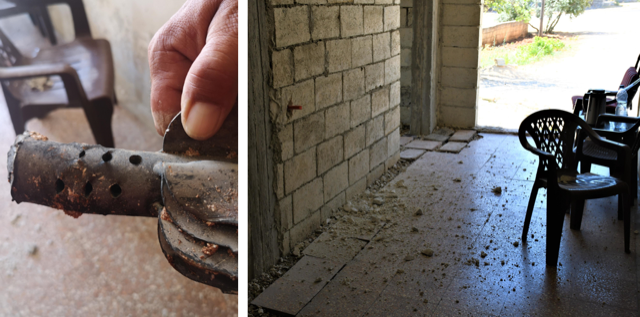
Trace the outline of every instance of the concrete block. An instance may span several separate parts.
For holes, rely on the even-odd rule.
[[[339,6],[312,6],[312,14],[311,35],[314,40],[339,37],[340,33]]]
[[[438,141],[425,140],[421,140],[417,139],[419,140],[414,140],[411,142],[405,145],[406,148],[417,149],[425,150],[430,151],[436,150],[438,148],[442,145],[442,142]]]
[[[401,0],[400,2],[400,6],[403,7],[413,7],[413,0]]]
[[[290,254],[291,250],[290,240],[290,236],[289,231],[287,231],[282,234],[281,242],[279,246],[280,251],[283,256],[286,256]]]
[[[406,27],[407,25],[407,9],[405,8],[401,8],[400,13],[400,26],[402,27]]]
[[[367,34],[378,33],[383,31],[383,7],[379,6],[364,6],[364,33]]]
[[[413,141],[416,138],[413,136],[401,136],[400,139],[400,146],[404,147],[405,146],[409,143]]]
[[[365,127],[366,126],[362,125],[344,134],[344,148],[345,146],[344,153],[345,159],[349,158],[364,149],[365,145]]]
[[[385,169],[387,169],[387,170],[394,165],[400,160],[400,151],[397,151],[388,158],[385,162]]]
[[[442,66],[449,67],[478,68],[479,58],[479,49],[475,48],[462,48],[446,47],[442,47]]]
[[[443,46],[458,47],[476,48],[480,46],[480,28],[477,26],[443,26],[443,33],[441,37]]]
[[[295,81],[299,81],[309,77],[315,76],[323,73],[325,64],[325,53],[324,42],[320,42],[299,46],[294,48]]]
[[[353,1],[357,1],[357,0],[327,0],[328,4],[352,4],[355,2]]]
[[[384,174],[385,168],[384,164],[381,164],[377,166],[373,168],[372,168],[371,172],[367,175],[367,186],[369,186],[375,182],[377,180]]]
[[[316,78],[316,85],[315,89],[316,95],[316,109],[319,110],[324,108],[328,106],[336,104],[342,101],[342,93],[343,89],[342,84],[342,73],[336,73],[326,76],[320,76]]]
[[[327,0],[296,0],[296,3],[301,4],[327,4]]]
[[[362,96],[365,92],[365,73],[364,68],[356,68],[351,70],[343,72],[343,87],[344,91],[343,95],[344,101],[352,100]]]
[[[342,135],[339,135],[325,142],[318,145],[317,149],[318,171],[318,175],[322,174],[343,160],[343,139]]]
[[[476,135],[476,131],[474,130],[458,130],[453,134],[449,140],[449,141],[466,142],[470,142]]]
[[[279,114],[283,121],[289,122],[305,116],[315,111],[315,97],[314,80],[310,79],[293,85],[282,88]],[[295,110],[290,118],[286,119],[287,107],[290,101],[295,105],[299,105],[303,108],[300,110]]]
[[[349,160],[349,181],[350,185],[355,184],[359,180],[367,175],[369,171],[369,161],[370,157],[369,150],[365,149],[354,156]]]
[[[343,38],[355,36],[363,34],[364,30],[363,11],[362,6],[341,6],[340,9],[341,22],[341,35]]]
[[[290,160],[285,162],[284,164],[285,194],[287,195],[305,183],[316,177],[316,149],[313,148],[294,157]]]
[[[354,184],[349,187],[345,192],[345,197],[347,201],[354,199],[357,196],[363,193],[366,189],[367,185],[366,181],[366,177],[363,177],[363,178],[359,180]]]
[[[400,38],[400,44],[401,48],[410,48],[412,47],[413,35],[413,29],[411,28],[402,28],[399,30]]]
[[[482,5],[483,1],[481,0],[444,0],[440,3],[445,4],[458,4],[477,5]]]
[[[401,76],[400,56],[398,55],[385,60],[385,84],[390,84],[398,80],[400,80]]]
[[[324,112],[317,112],[299,120],[294,123],[294,142],[295,152],[299,153],[323,141],[324,139],[324,129],[325,123],[324,116]]]
[[[443,105],[439,107],[439,121],[445,126],[461,128],[467,128],[471,129],[475,128],[476,122],[476,108],[459,107],[445,106]]]
[[[442,87],[465,88],[470,89],[474,89],[478,88],[479,83],[478,70],[479,69],[473,68],[442,67],[440,83]]]
[[[371,120],[366,123],[366,146],[369,146],[384,136],[384,116],[380,115]]]
[[[391,32],[391,56],[394,56],[400,54],[401,46],[401,35],[399,30],[396,30]]]
[[[351,39],[344,39],[342,40],[335,40],[326,42],[326,48],[328,69],[329,73],[343,70],[351,68]]]
[[[400,150],[400,128],[396,129],[387,136],[387,158],[392,156],[392,155]]]
[[[385,114],[385,135],[387,135],[393,131],[400,126],[400,108],[401,107],[397,106],[390,111],[386,113]]]
[[[321,218],[326,220],[327,219],[337,212],[339,208],[343,206],[346,202],[345,195],[345,191],[342,191],[336,196],[325,204],[321,209]]]
[[[293,133],[293,124],[288,124],[281,129],[278,133],[278,138],[280,145],[280,158],[283,162],[294,156]]]
[[[279,219],[279,223],[275,224],[283,231],[288,231],[292,227],[293,223],[293,212],[292,195],[289,195],[278,201],[278,206],[277,210],[279,210],[279,216],[275,219]]]
[[[398,29],[400,26],[400,7],[398,6],[388,6],[384,7],[384,31],[388,31]]]
[[[468,145],[464,142],[449,142],[440,147],[439,151],[444,152],[458,153],[464,148]]]
[[[382,138],[371,146],[369,164],[373,167],[378,165],[384,162],[387,158],[388,149],[387,138]]]
[[[468,89],[447,87],[443,87],[440,91],[440,96],[439,100],[441,105],[460,107],[464,107],[475,108],[478,93],[478,89]]]
[[[375,4],[377,5],[382,4],[386,4],[388,5],[393,4],[393,0],[375,0]]]
[[[412,50],[408,48],[406,48],[401,50],[401,66],[404,67],[409,67],[411,66],[412,58]]]
[[[442,26],[479,26],[482,9],[482,5],[470,5],[448,4],[442,4]]]
[[[311,213],[311,215],[292,227],[289,232],[290,238],[290,245],[294,246],[303,240],[307,239],[314,230],[319,227],[322,222],[321,216],[319,211]]]
[[[291,8],[275,8],[274,11],[276,46],[279,47],[283,47],[306,42],[310,40],[309,21],[309,10],[307,6],[296,6]]]
[[[345,190],[349,185],[348,161],[344,161],[343,163],[328,171],[324,177],[324,197],[325,201],[328,201],[337,195]]]
[[[328,139],[338,134],[342,133],[350,128],[350,106],[348,102],[346,102],[330,108],[325,111],[325,139]]]
[[[390,37],[390,32],[387,32],[373,35],[373,62],[377,62],[388,58],[391,56],[390,51],[391,46]]]
[[[384,85],[385,79],[385,62],[381,62],[365,66],[365,91],[370,91],[380,86]]]
[[[375,0],[353,0],[353,3],[356,4],[374,4],[375,2]]]
[[[389,92],[390,86],[386,86],[371,93],[372,113],[372,117],[378,116],[380,114],[388,110],[389,108],[389,98],[390,94]]]
[[[280,199],[284,197],[284,164],[280,163],[281,164],[276,164],[275,187],[276,198]]]
[[[408,8],[407,11],[407,22],[406,26],[409,27],[413,27],[413,10],[412,8]]]
[[[293,59],[291,50],[286,49],[281,51],[273,51],[272,56],[273,78],[273,82],[274,88],[278,88],[289,85],[293,83]]]
[[[308,217],[313,212],[318,209],[324,204],[323,195],[323,179],[319,177],[309,183],[301,187],[293,193],[293,223],[296,224]]]
[[[418,159],[423,154],[427,151],[423,150],[411,149],[405,149],[400,153],[400,157],[403,159],[411,161]]]
[[[373,55],[372,50],[372,36],[365,36],[351,39],[352,55],[352,67],[357,67],[365,65],[371,63]]]
[[[371,116],[371,100],[370,95],[366,95],[361,98],[351,101],[351,126],[352,128],[368,120]]]
[[[390,85],[390,98],[389,96],[390,107],[394,107],[400,104],[401,100],[401,87],[400,82],[395,82]]]

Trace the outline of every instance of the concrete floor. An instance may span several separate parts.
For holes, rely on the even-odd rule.
[[[522,226],[537,164],[537,158],[522,148],[516,136],[484,134],[482,139],[472,142],[458,154],[427,152],[383,189],[351,204],[359,209],[368,209],[386,224],[377,227],[379,231],[345,261],[350,250],[339,246],[349,236],[336,229],[326,229],[321,237],[303,251],[305,257],[282,278],[265,291],[254,303],[263,303],[267,312],[279,311],[278,305],[299,316],[519,316],[526,315],[549,316],[637,316],[640,285],[638,280],[640,240],[632,233],[630,255],[623,252],[623,222],[617,220],[617,197],[587,201],[581,232],[569,229],[569,215],[565,217],[558,267],[546,267],[545,260],[546,190],[541,190],[537,198],[527,244],[521,242]],[[332,221],[339,228],[345,218],[352,228],[358,228],[359,219],[367,219],[363,212],[356,216],[347,213]],[[383,206],[364,207],[373,195],[387,195]],[[296,299],[283,297],[288,288],[277,288],[282,285],[300,288]],[[323,234],[337,248],[320,253]],[[638,229],[637,206],[632,209],[632,231]],[[303,303],[304,292],[318,286],[322,288]],[[431,258],[421,253],[428,247],[435,252]],[[500,196],[491,192],[494,185],[503,188]],[[594,168],[592,172],[607,173],[606,169]],[[313,263],[320,263],[322,270],[314,269]],[[299,306],[286,307],[292,300]],[[322,271],[323,278],[312,277]],[[419,207],[423,215],[414,215]],[[270,304],[270,297],[280,302]],[[384,207],[393,213],[385,215]],[[352,248],[354,243],[345,243]]]

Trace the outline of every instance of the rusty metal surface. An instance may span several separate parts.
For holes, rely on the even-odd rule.
[[[106,148],[98,145],[76,144],[65,144],[49,141],[42,135],[27,132],[17,137],[8,154],[8,167],[12,198],[18,203],[27,202],[58,208],[76,219],[84,213],[154,217],[158,217],[158,235],[162,249],[170,264],[188,278],[219,288],[226,293],[237,294],[238,254],[238,212],[237,107],[235,107],[217,134],[208,140],[198,141],[189,138],[183,130],[179,113],[173,120],[166,132],[163,145],[163,152],[143,152]]]

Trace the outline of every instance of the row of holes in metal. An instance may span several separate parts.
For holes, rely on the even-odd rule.
[[[122,192],[121,188],[118,184],[114,184],[109,187],[110,194],[111,192],[112,197],[117,198]],[[65,186],[64,182],[59,178],[55,182],[56,188],[56,194],[60,193],[64,190]],[[137,155],[133,155],[129,157],[130,164],[131,163],[134,165],[138,165],[142,162],[142,158]],[[85,186],[85,197],[87,197],[92,193],[93,187],[89,181]],[[108,162],[113,158],[111,152],[107,152],[101,156],[105,163]],[[86,151],[82,150],[79,155],[80,159],[85,156],[85,152]]]

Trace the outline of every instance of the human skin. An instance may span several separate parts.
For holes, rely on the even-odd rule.
[[[238,7],[237,0],[187,0],[180,10],[173,15],[154,36],[148,47],[148,57],[151,81],[151,108],[156,129],[160,136],[164,134],[169,123],[178,112],[182,111],[182,122],[188,135],[196,140],[205,140],[216,133],[237,101],[238,87]]]

